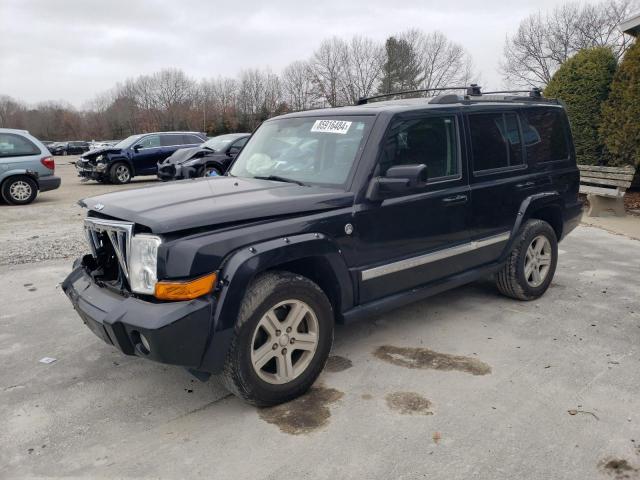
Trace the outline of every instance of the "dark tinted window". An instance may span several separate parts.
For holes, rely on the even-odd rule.
[[[247,142],[249,137],[244,137],[234,143],[233,146],[236,147],[242,148],[246,143]]]
[[[204,142],[204,140],[194,135],[186,135],[185,134],[184,139],[185,144],[191,144],[198,145]]]
[[[474,171],[483,171],[522,165],[523,161],[521,138],[516,114],[511,113],[470,114],[469,121],[470,125]]]
[[[177,135],[161,135],[160,137],[162,146],[169,146],[182,145],[186,142],[183,141],[183,135],[179,135],[175,134]]]
[[[385,174],[389,167],[396,165],[411,164],[426,164],[429,179],[458,176],[460,172],[458,162],[455,117],[451,116],[438,116],[416,119],[406,120],[394,122],[384,145],[381,163],[381,175]]]
[[[0,158],[6,157],[21,156],[37,155],[41,153],[39,148],[29,140],[19,135],[3,133],[0,133]]]
[[[566,128],[562,117],[562,113],[557,109],[548,109],[540,108],[536,109],[525,110],[522,115],[522,121],[523,133],[528,159],[537,162],[544,162],[565,159],[569,157],[569,150],[566,135]]]
[[[143,148],[155,148],[160,146],[160,136],[158,135],[151,135],[145,137],[137,143],[139,145]]]

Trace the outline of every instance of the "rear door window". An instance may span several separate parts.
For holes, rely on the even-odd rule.
[[[483,113],[469,115],[469,121],[474,172],[484,172],[520,166],[524,165],[521,137],[517,114],[513,113]]]
[[[187,144],[198,145],[204,142],[202,139],[194,135],[184,135],[184,143]]]
[[[162,146],[170,146],[183,145],[184,143],[183,139],[183,135],[179,135],[175,134],[177,135],[161,135],[160,137]]]
[[[39,148],[36,145],[26,138],[16,134],[0,133],[0,158],[24,156],[37,155],[41,153]]]
[[[567,138],[567,132],[562,112],[558,109],[542,108],[524,110],[522,114],[522,125],[524,141],[528,160],[538,163],[560,160],[566,160],[569,156],[569,148]]]

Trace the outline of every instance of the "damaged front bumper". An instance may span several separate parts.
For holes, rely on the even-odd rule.
[[[78,160],[75,164],[76,169],[79,177],[87,179],[92,179],[97,180],[101,178],[106,174],[107,170],[107,165],[104,163],[99,163],[93,164],[86,160]]]
[[[169,302],[154,302],[131,296],[122,295],[107,288],[92,278],[85,261],[90,255],[76,261],[73,270],[62,284],[62,288],[72,303],[75,310],[89,329],[106,343],[114,346],[127,355],[134,355],[163,363],[182,366],[189,369],[198,370],[209,342],[215,300],[211,294],[191,301]]]

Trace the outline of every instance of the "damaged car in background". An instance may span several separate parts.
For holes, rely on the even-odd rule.
[[[104,183],[124,184],[129,183],[134,176],[143,175],[155,175],[157,170],[157,163],[165,159],[181,148],[198,146],[207,139],[204,134],[197,132],[156,132],[144,134],[133,135],[121,141],[114,146],[87,152],[75,163],[79,176],[85,180],[94,180]]]
[[[198,147],[184,148],[177,151],[165,160],[158,163],[157,172],[159,178],[164,181],[193,178],[207,176],[218,176],[223,175],[250,137],[250,133],[236,133],[222,135],[211,138]]]

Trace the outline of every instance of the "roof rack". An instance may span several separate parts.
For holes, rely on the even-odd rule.
[[[532,89],[526,90],[508,90],[496,91],[484,92],[483,95],[503,94],[524,93],[528,93],[529,97],[534,98],[542,98],[542,92],[541,88],[537,87],[533,87]]]
[[[395,92],[366,97],[362,97],[357,101],[357,105],[362,105],[366,104],[371,100],[388,97],[393,97],[393,96],[428,92],[439,91],[462,90],[466,90],[466,95],[473,96],[482,96],[481,87],[476,84],[472,84],[467,86],[444,87],[412,90]]]
[[[429,103],[457,103],[455,102],[474,100],[470,97],[476,97],[476,100],[481,100],[483,96],[503,94],[517,94],[528,93],[527,97],[520,95],[505,96],[499,100],[506,101],[521,100],[541,100],[554,101],[543,98],[541,89],[537,87],[527,90],[504,90],[498,91],[482,92],[480,86],[476,84],[470,84],[469,86],[459,87],[461,86],[410,90],[377,95],[369,97],[362,97],[358,100],[357,105],[362,105],[366,104],[371,100],[409,94],[440,91],[465,90],[465,95],[463,99],[458,94],[447,94],[435,96]],[[486,98],[486,100],[495,100],[491,99]]]

